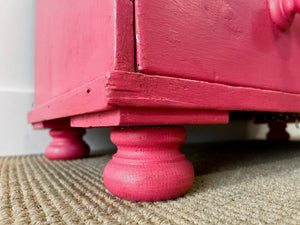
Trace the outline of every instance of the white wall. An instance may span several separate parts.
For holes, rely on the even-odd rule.
[[[43,153],[45,148],[51,140],[47,130],[33,130],[31,125],[27,124],[27,112],[33,108],[34,74],[34,34],[35,12],[35,0],[11,0],[7,1],[0,1],[0,102],[1,106],[0,115],[0,156],[7,155]],[[265,134],[267,130],[266,126],[255,126],[250,122],[233,122],[228,125],[190,126],[187,127],[188,137],[187,142],[211,141],[235,139],[256,138],[264,138]],[[93,149],[108,149],[114,147],[109,139],[110,128],[104,128],[100,129],[90,129],[85,138]],[[292,125],[289,130],[293,129]],[[294,128],[293,132],[297,131]]]
[[[34,53],[33,49],[34,43],[34,18],[35,2],[32,0],[24,0],[22,1],[14,0],[8,1],[0,1],[0,102],[1,106],[0,115],[0,155],[15,154],[24,154],[32,147],[30,142],[35,143],[38,147],[46,140],[47,142],[47,136],[42,132],[32,132],[31,126],[26,123],[26,112],[32,107],[33,101],[33,88],[34,76],[33,78],[34,65],[33,61]],[[30,149],[32,153],[38,152],[39,147]],[[36,142],[33,140],[40,140]]]

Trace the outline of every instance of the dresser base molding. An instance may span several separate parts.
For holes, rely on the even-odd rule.
[[[53,128],[55,129],[51,129],[50,134],[53,138],[53,140],[47,148],[46,147],[45,155],[48,159],[55,160],[69,160],[87,157],[89,154],[90,150],[88,145],[83,141],[82,137],[85,133],[85,129],[79,128]]]
[[[70,118],[70,127],[95,127],[118,126],[145,126],[154,125],[152,126],[161,125],[176,125],[199,124],[227,124],[229,121],[229,115],[227,111],[200,110],[194,109],[164,109],[142,108],[120,108],[112,110],[75,116]]]
[[[119,149],[105,168],[103,176],[105,186],[113,194],[121,198],[134,201],[160,201],[175,198],[185,194],[192,186],[194,178],[194,170],[192,165],[179,150],[179,146],[183,143],[186,137],[186,133],[183,127],[175,126],[171,127],[148,127],[114,128],[111,134],[111,141],[116,144]]]
[[[106,78],[101,78],[85,84],[80,87],[48,101],[35,107],[28,115],[28,121],[31,123],[36,123],[44,121],[102,111],[107,111],[119,108],[132,108],[191,109],[221,111],[258,111],[281,112],[300,112],[300,94],[289,93],[285,92],[260,89],[248,87],[234,86],[216,83],[155,75],[146,75],[141,73],[131,72],[116,71],[107,74]]]
[[[139,73],[125,72],[113,72],[110,75],[106,85],[108,101],[110,105],[114,105],[120,107],[130,107],[169,108],[194,109],[203,109],[227,111],[254,111],[277,112],[300,112],[300,94],[271,90],[242,86],[233,86],[225,84],[179,78],[175,78],[159,75],[148,75]]]

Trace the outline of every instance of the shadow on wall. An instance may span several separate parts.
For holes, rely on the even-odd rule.
[[[84,135],[84,140],[88,143],[92,151],[95,150],[101,150],[116,149],[115,145],[111,142],[110,137],[110,133],[112,129],[113,128],[90,128],[92,129],[87,129],[87,132],[85,136]]]

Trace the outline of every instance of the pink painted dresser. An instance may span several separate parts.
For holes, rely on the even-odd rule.
[[[192,124],[221,124],[229,122],[229,111],[240,111],[294,113],[300,112],[300,18],[293,18],[300,9],[300,0],[217,0],[213,1],[201,0],[156,1],[142,0],[40,0],[36,2],[35,95],[35,107],[28,115],[28,120],[35,129],[49,128],[53,140],[44,154],[50,159],[60,160],[74,159],[88,156],[90,147],[81,139],[88,127],[114,127],[110,137],[119,149],[105,168],[103,178],[106,186],[111,193],[125,199],[141,201],[153,201],[171,199],[185,194],[193,184],[194,172],[192,165],[178,149],[186,137],[186,131],[179,125]]]

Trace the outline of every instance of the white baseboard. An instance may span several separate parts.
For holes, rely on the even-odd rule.
[[[0,116],[0,156],[14,155],[33,154],[42,153],[45,148],[49,142],[50,138],[46,130],[38,130],[34,131],[31,125],[27,123],[27,113],[32,109],[33,105],[33,91],[24,90],[26,91],[12,89],[6,90],[0,89],[0,101],[1,105]]]

